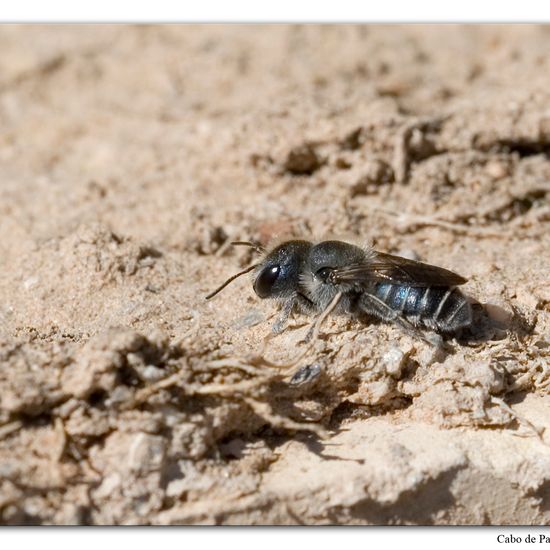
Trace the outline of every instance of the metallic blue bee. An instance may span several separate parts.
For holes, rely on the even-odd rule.
[[[310,313],[332,311],[354,314],[363,313],[384,321],[396,323],[418,334],[418,329],[422,328],[445,334],[456,334],[472,325],[472,304],[457,288],[468,280],[446,269],[334,240],[313,243],[305,240],[290,240],[280,243],[267,252],[254,243],[244,242],[233,243],[251,246],[264,255],[261,261],[232,277],[216,290],[207,296],[209,300],[237,277],[254,270],[254,291],[261,298],[277,299],[282,305],[281,316],[272,329],[279,333],[284,327],[291,311]]]

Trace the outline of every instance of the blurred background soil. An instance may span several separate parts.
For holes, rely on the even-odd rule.
[[[550,523],[550,116],[550,26],[168,25],[163,26],[3,25],[0,32],[0,521],[5,524],[220,524],[419,524]],[[250,250],[228,246],[232,239],[255,239],[265,244],[280,235],[337,236],[452,269],[470,279],[463,290],[484,304],[502,328],[469,345],[453,342],[443,354],[394,326],[330,317],[312,349],[296,368],[288,370],[269,367],[270,362],[287,363],[300,352],[309,319],[297,314],[286,331],[264,344],[278,307],[255,297],[249,277],[242,277],[208,303],[203,296],[255,259]]]

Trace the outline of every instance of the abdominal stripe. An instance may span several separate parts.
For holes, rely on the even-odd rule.
[[[418,316],[435,320],[444,315],[449,309],[446,305],[451,305],[448,299],[455,290],[447,287],[417,287],[384,282],[377,285],[375,289],[375,295],[393,310],[402,313],[403,315]]]
[[[447,300],[451,294],[454,290],[455,289],[448,289],[440,301],[436,310],[433,316],[433,319],[436,320],[438,319],[443,311],[443,308]]]

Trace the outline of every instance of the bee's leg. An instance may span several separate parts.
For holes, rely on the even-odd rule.
[[[296,296],[292,296],[287,299],[284,303],[279,316],[274,324],[273,323],[272,330],[273,334],[280,334],[285,327],[288,321],[290,315],[296,304]]]
[[[264,339],[262,349],[260,353],[260,357],[264,355],[265,350],[272,338],[281,333],[284,329],[287,323],[289,317],[292,311],[296,304],[296,296],[291,296],[284,302],[280,312],[275,322],[272,326],[271,332]],[[272,366],[276,366],[270,362],[268,363]]]
[[[313,323],[310,331],[312,335],[310,339],[316,339],[318,336],[320,328],[326,318],[334,309],[338,304],[342,296],[342,292],[338,292],[327,306],[321,313]],[[283,364],[278,364],[268,361],[268,366],[273,367],[287,369],[296,366],[307,354],[313,346],[313,341],[310,344],[306,346],[304,350],[289,363]],[[268,341],[266,340],[264,340],[264,344]],[[291,306],[289,313],[292,309]],[[264,362],[266,361],[264,357]],[[297,299],[299,299],[298,295]]]
[[[311,326],[303,341],[305,344],[317,338],[320,330],[321,325],[331,312],[335,309],[339,302],[342,297],[343,293],[342,292],[338,292],[331,301],[328,305],[320,314],[315,321]]]
[[[427,334],[419,329],[409,321],[403,317],[400,311],[394,310],[376,296],[372,294],[365,293],[362,297],[361,304],[362,309],[367,313],[386,321],[389,321],[397,324],[408,333],[420,339],[437,348],[443,348],[443,340],[441,336],[437,334]]]
[[[273,334],[280,334],[284,329],[293,310],[301,312],[311,312],[315,309],[312,301],[303,294],[299,292],[297,292],[285,300],[278,317],[272,328]]]

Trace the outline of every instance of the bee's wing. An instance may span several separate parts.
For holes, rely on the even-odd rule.
[[[336,283],[356,283],[360,284],[375,281],[386,281],[407,284],[418,287],[437,286],[457,286],[466,283],[467,279],[453,272],[439,267],[389,254],[375,252],[372,257],[361,263],[338,268],[332,272],[332,280]]]

